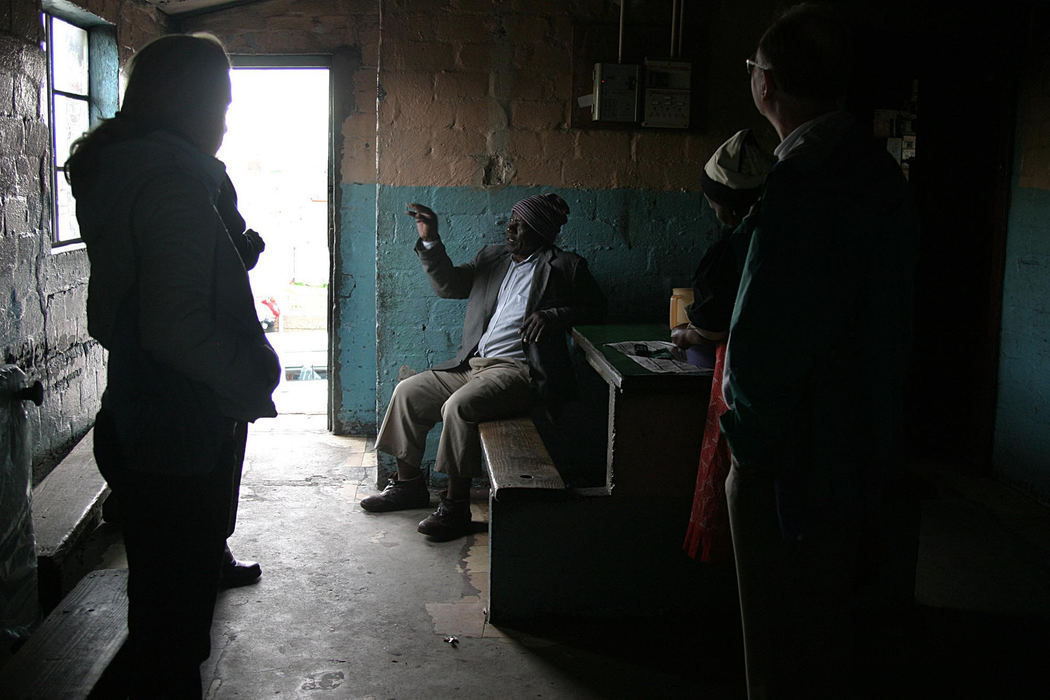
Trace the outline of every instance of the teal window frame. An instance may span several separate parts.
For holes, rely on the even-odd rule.
[[[46,46],[48,103],[47,107],[50,138],[50,197],[51,243],[54,251],[82,244],[78,228],[73,235],[63,229],[63,222],[75,222],[75,211],[66,211],[72,204],[71,198],[61,203],[59,193],[66,188],[64,163],[69,154],[58,152],[57,139],[60,129],[56,121],[56,98],[84,102],[88,108],[88,129],[92,128],[104,119],[112,117],[117,111],[119,99],[119,66],[115,30],[111,25],[86,12],[65,12],[69,6],[46,2],[43,6],[42,20],[44,25]],[[61,21],[85,31],[87,36],[87,92],[82,92],[59,89],[55,85],[54,20]]]

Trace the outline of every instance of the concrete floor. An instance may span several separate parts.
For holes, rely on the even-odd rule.
[[[213,629],[213,653],[203,668],[207,698],[566,698],[692,698],[736,700],[745,696],[735,610],[729,602],[722,621],[653,620],[636,623],[572,623],[527,630],[498,629],[486,623],[483,608],[487,559],[486,506],[483,498],[474,499],[475,534],[459,541],[433,544],[414,531],[427,510],[375,515],[360,510],[358,500],[376,491],[376,457],[369,438],[328,435],[324,416],[313,412],[323,405],[323,382],[304,382],[277,397],[282,416],[251,426],[237,530],[229,543],[237,557],[261,561],[265,575],[257,585],[220,593]],[[1044,698],[1050,685],[1046,661],[1050,652],[1050,512],[995,484],[949,477],[930,471],[938,495],[924,505],[917,587],[918,611],[891,624],[867,653],[872,698]],[[112,547],[103,566],[120,566],[120,545]],[[659,579],[654,574],[653,595],[659,595]]]

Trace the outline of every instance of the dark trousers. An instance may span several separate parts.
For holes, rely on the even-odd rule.
[[[210,655],[210,630],[227,534],[232,520],[231,506],[246,434],[231,422],[212,469],[206,473],[181,476],[130,469],[122,453],[111,421],[103,409],[95,425],[95,456],[100,469],[120,503],[122,528],[128,563],[129,631],[128,648],[130,652],[129,695],[133,698],[198,698],[202,695],[200,665]]]
[[[845,523],[842,528],[795,542],[784,540],[778,523],[776,497],[772,479],[741,471],[734,460],[726,486],[741,609],[749,700],[843,700],[854,697],[853,658],[855,627],[853,618],[859,536],[857,528]]]

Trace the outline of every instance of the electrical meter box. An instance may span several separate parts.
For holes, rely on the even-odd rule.
[[[639,118],[639,87],[640,67],[636,65],[612,63],[595,63],[593,71],[593,96],[592,119],[596,121],[611,122],[637,122]]]
[[[675,128],[688,128],[690,120],[691,82],[691,63],[665,60],[645,59],[644,117],[641,125],[648,127]]]

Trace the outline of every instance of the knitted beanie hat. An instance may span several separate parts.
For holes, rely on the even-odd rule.
[[[530,196],[517,202],[512,208],[512,213],[524,221],[541,236],[549,242],[553,242],[561,227],[566,223],[569,210],[567,203],[558,195],[553,193]]]

